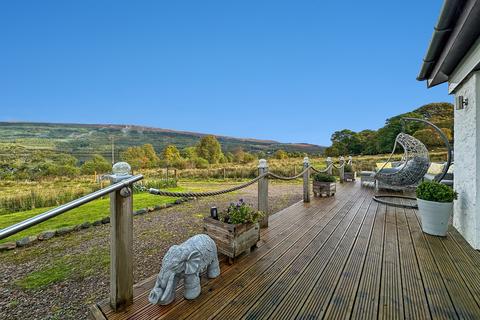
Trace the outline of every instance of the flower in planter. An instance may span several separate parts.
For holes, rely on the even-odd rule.
[[[317,173],[313,175],[313,181],[322,182],[336,182],[336,178],[334,176],[324,173]]]
[[[243,201],[241,198],[237,203],[231,203],[225,212],[220,212],[219,217],[220,221],[231,224],[256,223],[264,216],[263,212],[255,210],[252,206]]]

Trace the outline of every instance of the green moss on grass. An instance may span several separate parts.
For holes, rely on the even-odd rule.
[[[32,272],[14,283],[21,288],[33,290],[40,289],[49,285],[67,280],[77,280],[85,278],[94,274],[97,272],[104,272],[108,271],[109,263],[109,254],[107,249],[99,249],[95,248],[86,253],[66,255],[59,259],[52,261],[48,266]]]

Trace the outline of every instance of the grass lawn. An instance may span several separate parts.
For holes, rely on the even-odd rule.
[[[63,227],[74,226],[86,222],[93,222],[103,218],[109,216],[109,211],[110,201],[108,196],[103,199],[99,199],[86,204],[42,223],[3,240],[0,240],[0,243],[8,242],[20,239],[27,236],[36,235],[43,231],[59,229]],[[134,210],[157,205],[174,202],[176,198],[153,195],[146,193],[134,194],[134,198],[133,202]],[[0,229],[4,228],[44,212],[55,207],[49,207],[45,208],[38,208],[26,211],[0,215]],[[183,187],[165,189],[171,191],[185,191]]]

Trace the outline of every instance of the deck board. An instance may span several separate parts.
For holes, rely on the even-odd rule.
[[[422,233],[416,210],[390,207],[372,201],[373,190],[360,187],[360,183],[346,183],[339,186],[335,198],[313,198],[310,204],[299,202],[270,217],[268,228],[262,230],[258,248],[249,255],[241,257],[233,266],[221,264],[222,274],[216,279],[202,278],[202,293],[196,300],[190,301],[183,299],[183,287],[178,287],[176,300],[168,306],[149,305],[147,298],[155,280],[155,275],[134,286],[134,304],[119,313],[113,312],[106,301],[100,302],[92,309],[97,318],[116,319],[290,319],[371,319],[375,318],[396,319],[480,319],[480,253],[472,249],[454,228],[450,228],[448,238],[433,237]]]

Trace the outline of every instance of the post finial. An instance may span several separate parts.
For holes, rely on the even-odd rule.
[[[267,160],[265,159],[259,159],[259,163],[258,168],[267,168],[268,166]]]
[[[127,178],[131,177],[131,166],[126,162],[116,162],[112,167],[112,174],[108,176],[113,183],[115,183],[123,180]]]
[[[327,157],[326,160],[328,162],[332,162],[332,158],[331,157]]]
[[[305,164],[309,164],[309,158],[308,157],[304,157],[303,162]]]

